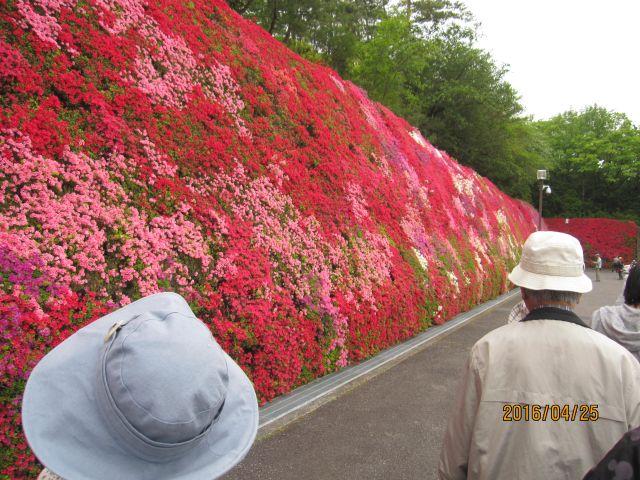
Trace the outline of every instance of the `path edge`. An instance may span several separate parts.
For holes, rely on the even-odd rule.
[[[442,325],[434,326],[406,341],[384,350],[373,357],[360,363],[346,367],[338,371],[319,378],[284,395],[275,399],[261,407],[257,440],[264,439],[281,430],[293,422],[367,381],[377,376],[422,350],[435,341],[440,339],[515,297],[520,291],[516,288],[455,317]]]

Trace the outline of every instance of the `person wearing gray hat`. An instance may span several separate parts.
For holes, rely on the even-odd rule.
[[[173,293],[162,293],[143,298],[97,320],[81,329],[46,355],[33,370],[26,385],[22,407],[22,422],[27,441],[36,456],[46,468],[43,479],[53,474],[68,480],[160,480],[164,479],[211,480],[225,474],[246,455],[255,439],[258,423],[257,399],[251,382],[242,370],[220,347],[204,324],[196,318],[183,297]]]
[[[509,275],[511,282],[520,287],[527,313],[524,318],[494,330],[479,340],[472,348],[445,435],[438,470],[440,479],[504,479],[508,478],[553,480],[580,478],[612,447],[625,432],[640,425],[640,365],[628,351],[610,339],[588,327],[573,311],[582,294],[592,290],[591,280],[585,275],[582,248],[577,238],[559,232],[539,231],[531,234],[524,244],[520,262]]]

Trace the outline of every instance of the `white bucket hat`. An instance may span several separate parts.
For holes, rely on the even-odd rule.
[[[226,473],[247,454],[256,436],[258,421],[258,405],[251,382],[240,368],[219,346],[206,326],[196,318],[183,297],[173,293],[162,293],[143,298],[101,318],[81,329],[46,355],[34,369],[27,383],[23,399],[22,418],[25,435],[35,455],[51,471],[68,480],[110,479],[153,480],[171,479],[210,480]]]
[[[508,277],[511,282],[518,286],[533,290],[549,290],[585,293],[592,290],[592,282],[584,272],[584,265],[583,252],[580,242],[574,237],[564,233],[549,231],[536,231],[529,236],[524,245],[520,262],[513,270]]]

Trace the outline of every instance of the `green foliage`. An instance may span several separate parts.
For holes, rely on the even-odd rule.
[[[356,45],[371,35],[379,19],[385,15],[385,7],[388,0],[237,0],[230,0],[229,5],[241,14],[254,19],[273,35],[298,53],[314,61],[320,56],[323,62],[340,72],[344,73]],[[314,53],[307,46],[312,46]]]
[[[380,22],[373,37],[358,45],[348,73],[351,79],[365,88],[372,98],[379,101],[420,129],[424,136],[435,145],[494,181],[503,191],[521,198],[528,198],[534,173],[545,150],[544,142],[529,120],[520,116],[521,110],[517,94],[510,84],[503,79],[507,69],[496,65],[489,54],[473,45],[475,32],[466,22],[470,15],[449,2],[426,1],[413,3],[410,15],[404,10],[396,10]],[[419,5],[423,9],[419,16],[416,9]]]
[[[421,52],[424,47],[424,41],[418,37],[416,29],[409,19],[402,15],[395,15],[382,20],[378,25],[375,35],[368,41],[358,45],[350,66],[349,75],[353,80],[367,90],[370,97],[382,103],[397,113],[402,114],[412,114],[419,104],[419,100],[411,89],[407,87],[420,81],[419,77],[423,69],[425,60]]]
[[[325,63],[367,90],[370,97],[382,103],[417,127],[429,141],[488,178],[510,195],[538,202],[534,170],[546,166],[552,170],[554,193],[545,200],[545,212],[550,215],[585,216],[613,216],[638,220],[640,215],[639,175],[640,141],[637,128],[623,115],[594,106],[582,112],[567,112],[547,121],[535,122],[523,116],[518,94],[505,79],[507,67],[496,64],[490,54],[475,46],[477,26],[472,15],[461,2],[453,0],[303,0],[230,0],[230,7],[254,19],[275,36],[301,55],[313,61]]]
[[[474,46],[477,26],[472,16],[462,3],[452,0],[405,0],[389,5],[388,0],[349,1],[345,0],[231,0],[230,5],[239,12],[252,18],[299,54],[313,61],[325,63],[367,90],[370,97],[382,103],[420,129],[432,143],[489,178],[499,187],[513,196],[529,198],[531,185],[545,149],[538,132],[528,119],[520,117],[521,109],[516,91],[504,79],[506,69],[497,65],[488,53]]]
[[[550,180],[554,193],[545,199],[545,216],[587,217],[610,217],[640,221],[640,130],[623,114],[594,105],[579,112],[569,111],[537,124],[539,131],[547,138],[550,150],[547,165],[550,171]]]

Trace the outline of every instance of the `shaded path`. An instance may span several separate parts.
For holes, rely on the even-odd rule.
[[[518,299],[513,299],[487,313],[364,384],[316,410],[280,431],[256,443],[245,461],[228,475],[224,480],[277,479],[427,479],[434,478],[450,405],[469,351],[472,345],[487,332],[504,324],[508,313]],[[587,319],[597,306],[613,303],[621,290],[623,282],[616,280],[610,271],[601,273],[602,282],[594,283],[594,291],[584,296],[576,313]]]

